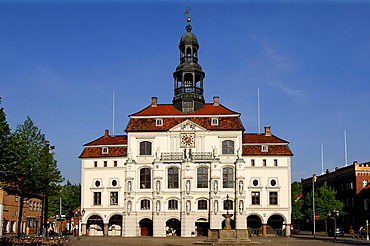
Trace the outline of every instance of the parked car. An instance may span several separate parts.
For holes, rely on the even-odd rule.
[[[291,234],[296,234],[300,233],[300,229],[299,225],[292,225],[290,226]]]
[[[344,229],[340,227],[337,227],[335,231],[337,237],[338,236],[344,236]],[[329,236],[334,236],[334,234],[333,230],[330,230],[329,232]]]

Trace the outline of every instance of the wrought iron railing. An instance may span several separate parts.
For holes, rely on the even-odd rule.
[[[162,161],[179,160],[183,160],[184,158],[185,157],[183,152],[164,152],[162,153],[161,154],[161,159]],[[212,152],[192,152],[190,153],[189,154],[189,159],[196,160],[212,160],[213,156]]]
[[[212,152],[192,152],[191,155],[191,159],[194,160],[211,160],[212,158]]]
[[[161,159],[162,161],[175,160],[180,160],[184,159],[184,153],[182,152],[165,152],[161,154]]]

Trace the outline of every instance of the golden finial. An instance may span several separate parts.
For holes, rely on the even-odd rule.
[[[191,21],[190,14],[191,7],[189,3],[188,6],[185,12],[183,13],[188,15],[187,22],[190,22]]]

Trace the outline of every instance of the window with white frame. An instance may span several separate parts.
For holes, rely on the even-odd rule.
[[[278,192],[274,191],[270,191],[272,192],[269,192],[269,205],[278,205]]]
[[[163,119],[156,119],[155,122],[156,122],[156,126],[163,126]]]
[[[219,119],[217,118],[211,118],[211,125],[215,126],[219,125]]]
[[[102,154],[108,154],[108,147],[103,147],[102,150]]]
[[[93,195],[93,205],[101,205],[101,192],[94,192]]]
[[[251,197],[252,205],[260,205],[260,192],[258,191],[254,191],[251,193]]]
[[[150,208],[150,200],[146,199],[142,199],[144,200],[141,200],[140,205],[140,209],[143,210],[149,210]]]
[[[118,192],[110,192],[110,205],[118,205]]]
[[[268,152],[268,146],[266,145],[262,145],[261,147],[261,151],[264,152]]]

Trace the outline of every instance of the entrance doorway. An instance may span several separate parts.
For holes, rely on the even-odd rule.
[[[166,235],[171,236],[181,236],[181,222],[177,219],[169,219],[166,223]]]
[[[198,219],[195,223],[196,229],[196,236],[208,236],[208,229],[210,228],[210,224],[207,219],[203,218],[200,218],[202,219]]]
[[[142,219],[139,223],[141,230],[141,236],[153,236],[153,221],[149,219]]]

